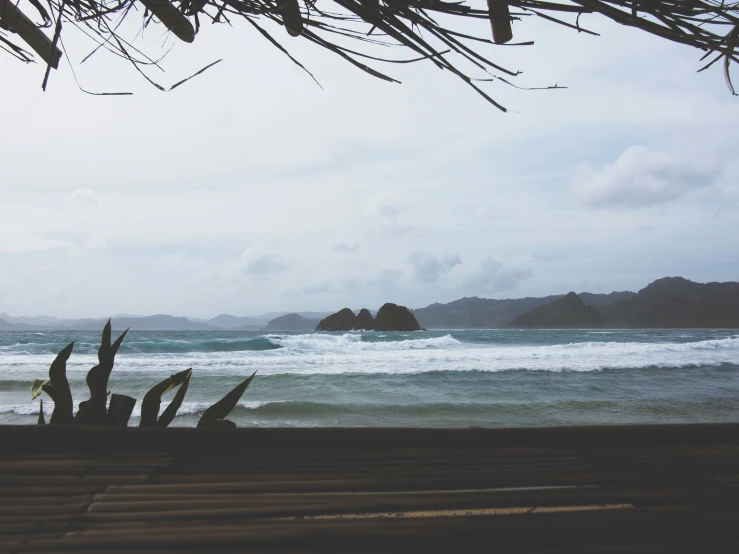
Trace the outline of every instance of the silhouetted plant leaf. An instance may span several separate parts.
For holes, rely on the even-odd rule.
[[[51,382],[47,378],[46,380],[36,379],[33,383],[31,389],[32,399],[36,399],[43,391],[43,386]]]
[[[89,421],[91,420],[90,413],[90,400],[80,402],[77,413],[75,416],[74,423],[77,425],[81,425],[90,424]]]
[[[49,381],[42,386],[43,392],[46,392],[49,397],[53,400],[55,401],[56,396],[56,392],[53,386]]]
[[[211,427],[216,425],[223,426],[223,424],[214,424],[213,422],[217,420],[224,420],[234,408],[253,379],[256,375],[256,371],[251,376],[241,383],[220,400],[208,408],[201,417],[198,423],[197,427]]]
[[[185,397],[189,384],[192,373],[191,369],[189,372],[184,381],[179,388],[173,399],[163,412],[157,422],[157,426],[162,427],[167,427],[173,420]]]
[[[42,385],[42,390],[47,391],[53,387],[53,395],[51,395],[55,403],[50,420],[50,424],[72,424],[74,420],[73,415],[73,404],[71,392],[66,375],[66,363],[70,356],[74,346],[74,341],[62,349],[50,366],[49,375],[49,383]]]
[[[285,27],[291,36],[296,37],[301,34],[303,27],[303,23],[300,10],[300,7],[297,0],[277,0],[277,10],[282,16]]]
[[[99,350],[99,355],[102,348],[110,349],[111,340],[112,336],[112,330],[111,319],[109,319],[104,327],[102,334],[101,341],[101,346]]]
[[[496,44],[503,44],[509,42],[512,38],[512,32],[510,18],[509,8],[507,3],[501,0],[487,0],[487,4],[489,9],[489,17],[492,29],[493,39]]]
[[[208,0],[192,0],[186,8],[185,13],[190,16],[196,14],[202,10],[206,4]]]
[[[45,420],[44,412],[43,407],[43,399],[40,399],[40,406],[38,419],[37,424],[42,425],[46,423]]]
[[[113,394],[111,397],[107,413],[107,424],[113,426],[122,427],[126,427],[127,425],[136,402],[136,399],[125,395]]]
[[[111,357],[114,357],[117,353],[122,343],[130,328],[127,328],[116,340],[109,349],[109,353]],[[112,366],[111,369],[112,371]]]
[[[127,333],[128,329],[121,334],[111,347],[111,320],[109,319],[102,332],[101,345],[98,351],[98,365],[94,366],[88,373],[86,381],[90,392],[90,399],[81,403],[74,423],[82,425],[105,425],[107,418],[106,408],[108,380],[113,368],[115,355]]]
[[[141,3],[150,11],[176,36],[181,40],[188,43],[192,43],[195,36],[195,31],[187,18],[172,4],[167,0],[140,0]]]
[[[142,402],[140,426],[155,426],[159,423],[157,420],[161,403],[161,397],[169,391],[189,381],[193,369],[189,368],[173,375],[156,385],[146,393]],[[185,393],[183,392],[178,404],[169,412],[166,409],[162,416],[166,416],[169,420],[168,424],[173,418],[182,402]],[[173,401],[174,404],[180,391],[178,391],[178,394]]]

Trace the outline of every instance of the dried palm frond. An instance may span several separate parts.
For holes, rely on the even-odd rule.
[[[193,42],[202,20],[208,19],[215,23],[230,23],[237,18],[243,19],[301,68],[305,69],[263,25],[266,20],[284,26],[289,35],[317,44],[374,77],[394,82],[394,78],[372,66],[373,62],[397,63],[428,62],[448,71],[465,82],[492,104],[504,109],[481,88],[481,83],[493,79],[512,84],[505,76],[517,76],[518,72],[505,68],[490,59],[495,50],[488,45],[529,45],[534,43],[510,43],[514,35],[511,23],[533,15],[581,32],[596,34],[580,26],[581,14],[598,14],[618,23],[636,28],[664,39],[703,50],[708,61],[704,69],[722,60],[725,76],[731,92],[730,65],[739,61],[739,1],[709,0],[487,0],[487,6],[475,7],[462,1],[444,0],[301,0],[230,0],[44,0],[19,0],[22,9],[35,8],[47,27],[55,26],[53,37],[42,52],[14,27],[13,8],[19,10],[11,0],[0,0],[0,29],[18,33],[49,67],[55,67],[55,55],[49,55],[47,46],[55,49],[62,32],[62,24],[71,23],[97,42],[96,51],[107,50],[131,63],[153,84],[162,90],[169,90],[153,81],[145,72],[146,66],[160,65],[133,46],[134,37],[124,35],[122,21],[131,17],[141,17],[143,25],[161,23],[182,41]],[[24,62],[31,60],[28,51],[0,31],[0,47]],[[473,34],[462,24],[477,19],[490,21],[493,34]],[[393,52],[407,53],[411,57],[399,58]]]

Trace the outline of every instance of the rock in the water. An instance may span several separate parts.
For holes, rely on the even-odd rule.
[[[365,309],[361,309],[357,315],[356,322],[356,329],[367,330],[373,330],[375,324],[374,319],[368,309],[364,308]]]
[[[311,330],[315,328],[316,324],[316,320],[303,317],[298,314],[290,313],[273,319],[268,322],[265,327],[265,330]]]
[[[414,331],[421,330],[420,326],[412,312],[406,307],[390,303],[386,303],[379,310],[374,320],[374,329],[378,331]]]
[[[350,331],[357,328],[357,318],[353,311],[349,308],[345,308],[321,320],[315,330],[318,331]]]

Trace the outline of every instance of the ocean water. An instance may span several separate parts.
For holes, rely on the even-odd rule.
[[[194,426],[202,412],[253,371],[258,374],[230,417],[240,426],[342,426],[499,427],[631,423],[699,422],[739,421],[739,330],[475,330],[402,333],[355,332],[351,333],[269,333],[257,331],[130,332],[117,356],[109,387],[112,392],[134,396],[140,401],[149,388],[174,372],[193,367],[193,375],[187,396],[173,425]],[[100,333],[68,332],[0,332],[0,424],[31,424],[36,422],[40,401],[31,401],[30,388],[33,379],[46,377],[55,354],[73,339],[76,343],[67,370],[76,403],[89,397],[84,378],[95,362]],[[47,419],[54,405],[46,398],[44,404]],[[130,425],[138,425],[138,402]]]

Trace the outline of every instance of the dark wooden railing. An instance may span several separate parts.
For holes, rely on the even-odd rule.
[[[0,552],[341,552],[352,550],[383,552],[661,552],[739,552],[739,424],[509,429],[218,429],[72,428],[48,426],[0,427]]]

